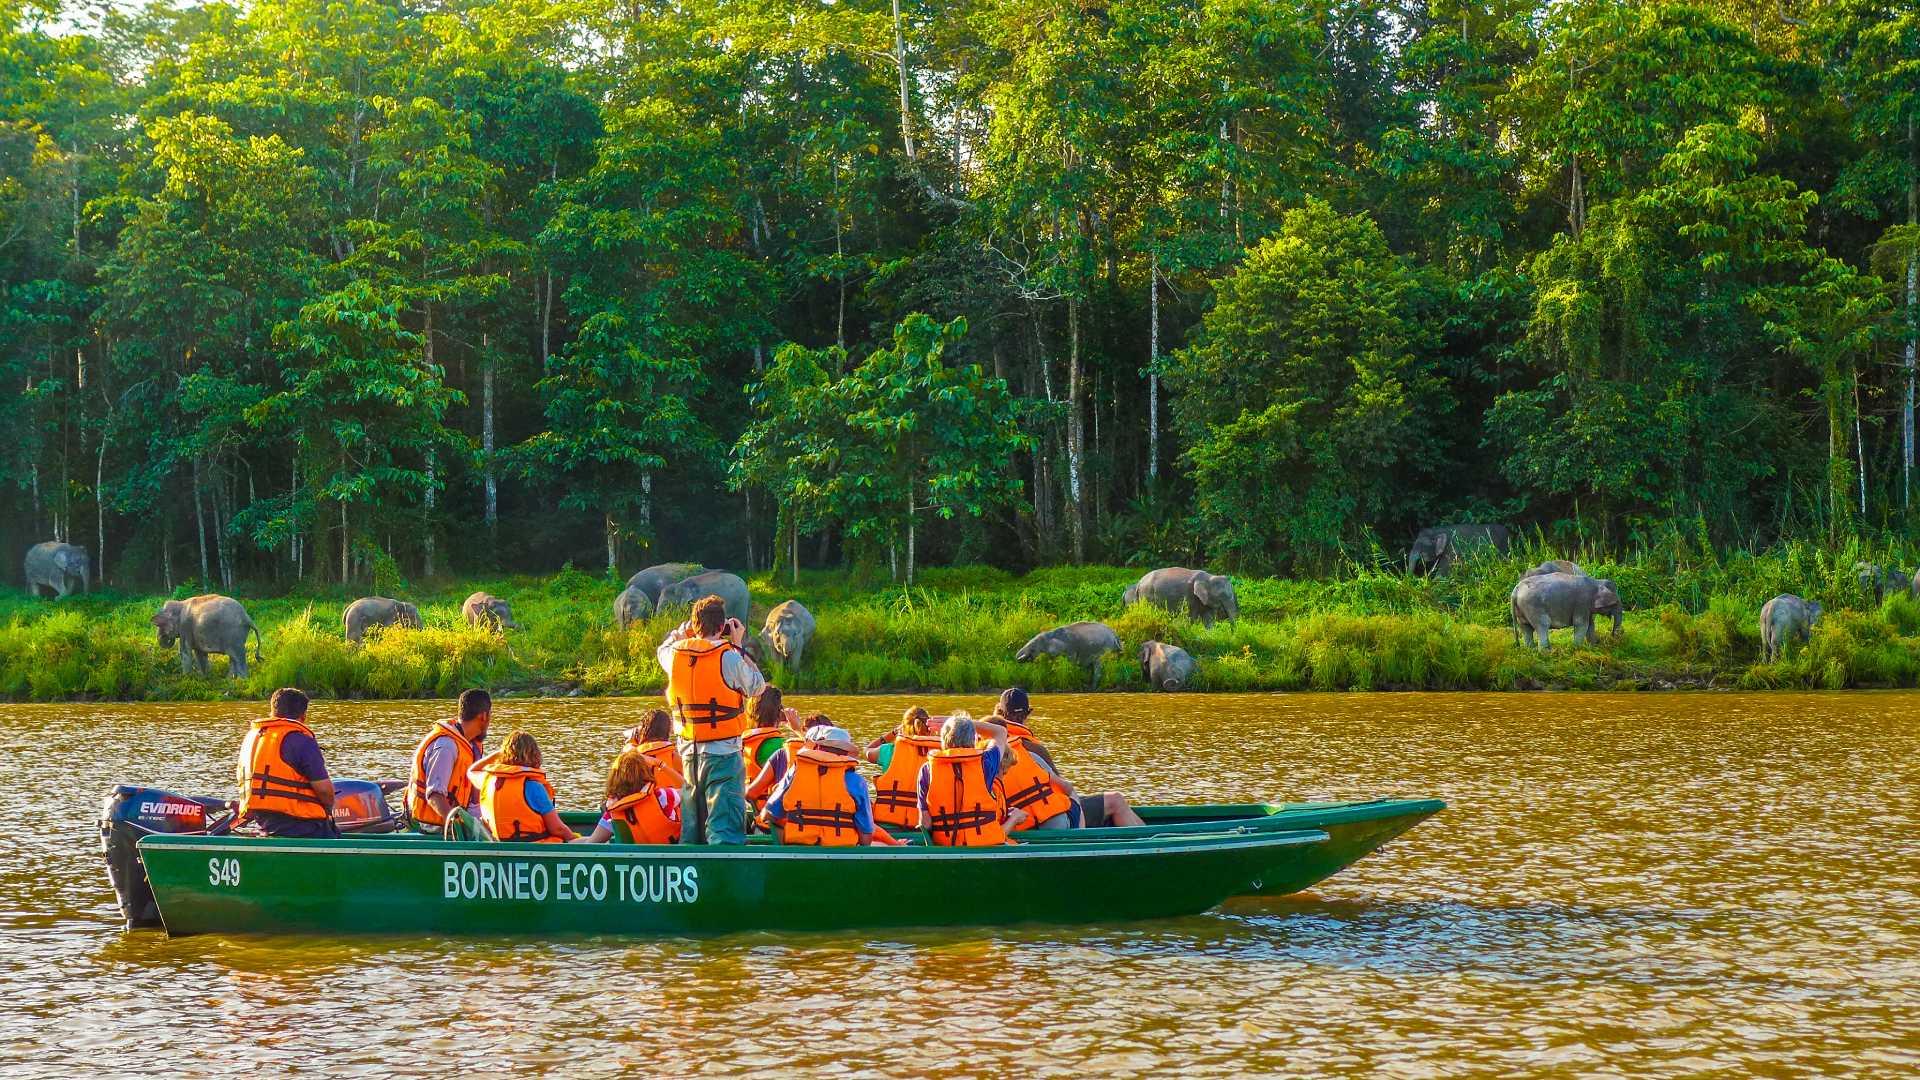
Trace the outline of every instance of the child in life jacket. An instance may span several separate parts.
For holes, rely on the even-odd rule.
[[[610,841],[634,844],[665,844],[678,842],[680,834],[680,791],[677,786],[661,783],[663,771],[656,769],[652,760],[636,749],[627,748],[618,755],[610,768],[602,816],[591,834],[575,839],[579,843],[602,843]]]
[[[941,748],[938,723],[924,707],[914,706],[906,710],[898,727],[868,744],[864,756],[867,761],[880,765],[883,769],[874,783],[875,818],[884,825],[907,829],[918,828],[916,788],[921,769],[931,753]]]
[[[664,786],[684,787],[684,767],[674,740],[672,715],[665,709],[656,707],[649,710],[644,716],[641,724],[627,730],[625,746],[645,754],[652,763],[657,774],[656,781]]]
[[[523,731],[513,731],[500,750],[478,760],[468,772],[477,793],[481,820],[493,838],[503,841],[566,842],[577,836],[559,817],[552,791],[542,768],[542,756],[534,737]]]

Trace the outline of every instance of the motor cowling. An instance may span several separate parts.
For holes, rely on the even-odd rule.
[[[100,820],[100,832],[110,880],[129,928],[159,926],[160,921],[137,845],[142,837],[157,833],[180,834],[205,834],[211,826],[224,825],[229,804],[223,800],[187,796],[162,789],[120,784],[104,799]]]

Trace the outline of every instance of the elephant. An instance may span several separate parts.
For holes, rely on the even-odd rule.
[[[1522,578],[1512,591],[1510,603],[1516,641],[1533,647],[1537,635],[1539,649],[1549,650],[1549,635],[1552,628],[1571,627],[1575,642],[1595,640],[1594,623],[1596,615],[1610,615],[1614,621],[1613,636],[1619,636],[1623,614],[1622,606],[1612,580],[1591,578],[1583,574],[1552,573]]]
[[[347,607],[343,614],[343,626],[346,640],[354,645],[360,643],[369,628],[398,626],[418,631],[423,625],[417,606],[413,604],[385,597],[362,597]]]
[[[1210,629],[1220,617],[1237,624],[1238,606],[1233,584],[1230,577],[1179,567],[1157,569],[1145,574],[1122,595],[1126,605],[1145,601],[1170,611],[1178,611],[1183,604],[1189,616]]]
[[[1568,560],[1556,559],[1547,560],[1523,573],[1522,579],[1554,573],[1565,573],[1586,576],[1586,572],[1577,564]]]
[[[1491,547],[1504,556],[1510,545],[1510,530],[1501,524],[1458,524],[1423,528],[1417,535],[1407,557],[1407,573],[1446,573],[1454,562],[1476,550]]]
[[[57,598],[63,598],[74,592],[76,582],[81,590],[89,588],[90,558],[86,548],[59,542],[50,541],[34,545],[26,554],[24,562],[26,584],[29,595],[38,596],[42,588],[52,591]]]
[[[1881,604],[1888,593],[1906,593],[1915,592],[1914,579],[1896,568],[1883,568],[1876,564],[1862,561],[1856,563],[1854,568],[1863,591],[1872,591],[1875,605]]]
[[[1196,667],[1195,659],[1185,649],[1157,641],[1149,641],[1141,646],[1140,660],[1148,682],[1156,689],[1167,691],[1185,690],[1190,684]]]
[[[768,655],[789,669],[798,669],[816,628],[815,620],[811,612],[795,600],[788,600],[774,607],[767,615],[763,630],[763,648]]]
[[[705,571],[701,564],[680,562],[660,564],[646,568],[632,575],[626,584],[630,588],[639,588],[648,602],[650,610],[660,607],[660,594],[665,587]]]
[[[634,623],[644,621],[653,614],[654,606],[646,591],[639,585],[629,584],[614,602],[614,617],[619,628],[624,631]]]
[[[261,658],[261,641],[259,631],[239,602],[223,595],[208,594],[164,603],[150,621],[157,629],[159,642],[164,648],[177,645],[183,672],[207,674],[209,653],[225,653],[229,659],[229,674],[236,678],[247,678],[246,638],[250,632],[254,638],[256,662]]]
[[[673,609],[679,611],[686,611],[692,603],[708,595],[717,595],[723,600],[727,617],[740,619],[744,625],[749,615],[751,603],[749,590],[745,581],[736,575],[723,571],[714,570],[696,574],[661,588],[656,606],[657,610]]]
[[[1821,603],[1807,601],[1793,594],[1781,594],[1764,603],[1760,613],[1760,631],[1764,661],[1771,662],[1779,659],[1787,642],[1796,639],[1803,645],[1810,641],[1811,628],[1820,621],[1823,611]]]
[[[1074,623],[1048,630],[1036,635],[1017,651],[1015,661],[1027,662],[1044,655],[1066,657],[1089,671],[1091,688],[1098,688],[1102,658],[1109,653],[1121,651],[1122,645],[1116,632],[1104,623],[1087,621]]]
[[[463,604],[462,613],[468,625],[477,627],[486,626],[498,631],[522,629],[513,619],[509,602],[482,591],[471,594]]]

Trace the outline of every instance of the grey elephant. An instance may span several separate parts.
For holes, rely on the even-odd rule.
[[[705,567],[696,563],[679,562],[654,565],[644,569],[631,576],[627,583],[628,588],[639,588],[652,609],[659,607],[660,594],[664,588],[704,571]]]
[[[342,618],[345,640],[355,645],[362,641],[366,632],[373,627],[399,627],[415,630],[421,629],[423,624],[417,607],[413,604],[386,597],[361,597],[346,608]]]
[[[717,595],[723,600],[727,616],[747,622],[751,604],[749,589],[745,581],[732,573],[717,570],[699,573],[661,588],[656,610],[671,610],[681,613],[687,612],[693,602],[709,595]]]
[[[1883,568],[1876,564],[1862,561],[1856,563],[1854,569],[1862,589],[1872,593],[1876,605],[1881,604],[1888,593],[1910,593],[1914,591],[1914,579],[1896,568]]]
[[[246,643],[249,632],[254,638],[256,661],[260,659],[261,640],[258,629],[238,601],[222,595],[209,594],[164,603],[150,621],[157,629],[159,642],[164,648],[177,645],[183,672],[207,674],[209,653],[224,653],[229,659],[229,675],[245,679],[248,674]]]
[[[497,631],[522,628],[514,621],[509,602],[482,591],[471,594],[463,604],[462,615],[469,626],[491,628]]]
[[[89,586],[90,558],[86,548],[70,544],[50,541],[34,545],[27,551],[24,562],[27,590],[30,595],[38,596],[44,587],[60,599],[70,595],[76,588],[84,590]]]
[[[1522,579],[1553,573],[1565,573],[1581,575],[1586,575],[1585,571],[1577,564],[1568,560],[1558,559],[1550,559],[1526,571],[1521,575]]]
[[[644,621],[652,615],[654,607],[645,590],[640,586],[629,584],[614,601],[614,617],[619,628],[624,631],[634,623]]]
[[[1764,661],[1771,662],[1779,659],[1787,642],[1796,640],[1803,645],[1810,641],[1811,628],[1819,622],[1823,612],[1821,603],[1807,601],[1794,594],[1781,594],[1764,603],[1760,613],[1760,631]]]
[[[1185,609],[1189,617],[1200,621],[1210,629],[1218,618],[1237,623],[1238,610],[1237,599],[1232,581],[1229,577],[1181,567],[1159,568],[1144,575],[1124,592],[1123,599],[1127,605],[1144,601],[1171,611]]]
[[[1104,623],[1087,621],[1074,623],[1048,630],[1036,635],[1017,651],[1015,661],[1028,662],[1040,656],[1062,656],[1087,669],[1092,687],[1098,688],[1102,658],[1107,654],[1121,651],[1122,645],[1117,633]]]
[[[791,669],[800,668],[805,650],[816,630],[815,619],[809,611],[796,600],[788,600],[774,607],[767,615],[762,633],[764,654]]]
[[[1140,661],[1149,684],[1156,689],[1170,692],[1184,690],[1190,685],[1197,664],[1194,659],[1185,649],[1157,641],[1149,641],[1141,646]]]
[[[1491,548],[1504,556],[1510,545],[1510,530],[1501,524],[1457,524],[1422,528],[1416,536],[1407,556],[1407,573],[1446,573],[1458,559],[1480,550]]]
[[[1583,574],[1553,573],[1521,579],[1511,593],[1511,610],[1516,639],[1532,647],[1537,636],[1539,649],[1548,650],[1550,631],[1555,628],[1572,628],[1574,642],[1595,641],[1594,624],[1596,615],[1608,615],[1614,619],[1613,635],[1619,636],[1623,615],[1622,606],[1612,580],[1591,578]]]

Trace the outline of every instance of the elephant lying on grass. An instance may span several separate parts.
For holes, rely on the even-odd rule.
[[[1817,602],[1810,602],[1792,594],[1781,594],[1766,602],[1760,613],[1760,631],[1764,661],[1771,662],[1779,659],[1787,642],[1797,640],[1802,646],[1809,642],[1812,627],[1818,624],[1823,613],[1822,605]]]
[[[1230,577],[1179,567],[1155,569],[1141,577],[1137,583],[1124,591],[1123,600],[1127,604],[1145,601],[1174,612],[1185,609],[1189,616],[1210,629],[1218,618],[1236,623],[1238,614],[1237,597]]]
[[[1118,634],[1110,627],[1100,622],[1077,622],[1038,633],[1017,651],[1015,661],[1028,662],[1040,656],[1062,656],[1089,670],[1091,688],[1098,689],[1101,661],[1106,654],[1120,651],[1122,646]]]
[[[70,544],[49,541],[34,545],[26,554],[24,564],[26,586],[29,595],[38,596],[42,589],[50,590],[57,598],[64,598],[77,590],[85,590],[89,587],[90,559],[86,548]]]
[[[208,594],[187,599],[167,601],[151,619],[162,647],[173,647],[177,642],[183,672],[207,674],[209,653],[223,653],[229,657],[229,675],[245,679],[248,674],[246,643],[249,632],[254,636],[256,661],[260,659],[261,640],[258,630],[240,603],[227,596]]]
[[[343,626],[345,638],[351,644],[359,644],[370,628],[397,626],[418,631],[423,625],[417,606],[413,604],[385,597],[362,597],[347,607],[343,614]]]
[[[1185,649],[1157,641],[1149,641],[1141,646],[1140,659],[1147,680],[1153,688],[1169,692],[1183,690],[1190,686],[1196,666],[1194,658]]]
[[[1537,636],[1539,649],[1548,650],[1551,629],[1572,628],[1574,642],[1593,642],[1595,615],[1610,615],[1614,621],[1613,636],[1619,637],[1623,615],[1621,603],[1611,580],[1591,578],[1583,574],[1551,573],[1522,578],[1511,593],[1511,610],[1516,639],[1532,647]]]

